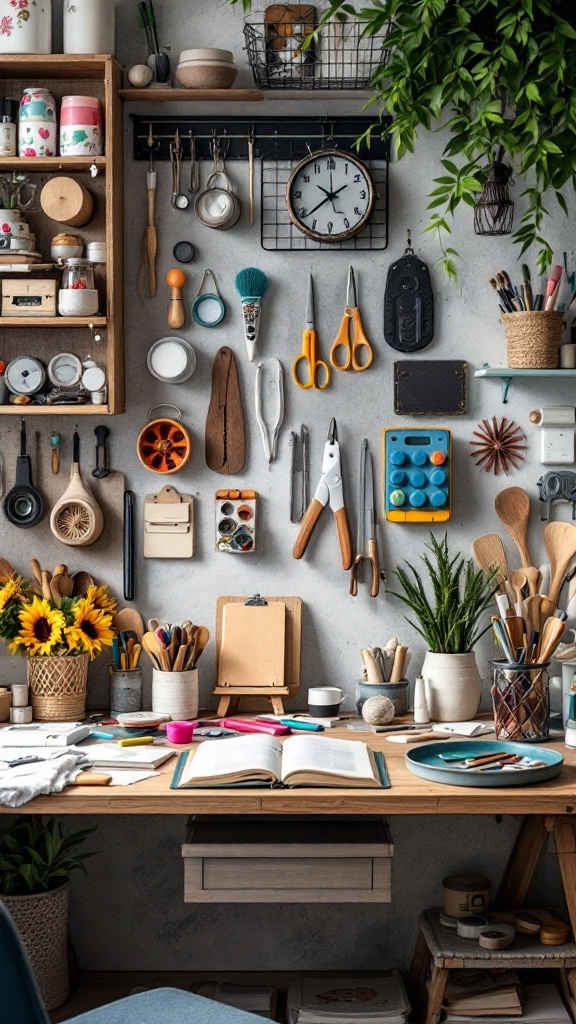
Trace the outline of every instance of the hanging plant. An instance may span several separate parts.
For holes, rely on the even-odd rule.
[[[462,202],[473,208],[487,181],[493,161],[501,146],[525,182],[526,209],[514,238],[523,252],[535,243],[539,248],[536,262],[542,274],[552,262],[553,252],[543,232],[550,199],[568,212],[562,189],[567,185],[576,186],[576,6],[572,0],[371,0],[358,10],[344,0],[329,0],[314,35],[334,16],[342,20],[358,15],[366,24],[365,33],[372,35],[391,25],[388,41],[390,56],[374,73],[371,84],[375,92],[368,104],[382,104],[394,119],[389,129],[399,158],[416,149],[419,130],[445,130],[450,134],[443,153],[442,172],[429,196],[430,221],[426,229],[440,241],[443,267],[450,277],[456,277],[455,250],[447,244],[455,211]],[[246,11],[252,0],[241,0]]]

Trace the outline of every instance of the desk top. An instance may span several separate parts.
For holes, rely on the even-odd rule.
[[[366,742],[371,748],[384,752],[391,786],[388,790],[304,787],[291,789],[244,788],[186,789],[173,791],[169,787],[176,762],[174,757],[160,767],[158,776],[130,786],[70,786],[63,793],[37,798],[24,806],[25,813],[64,814],[179,814],[305,814],[397,815],[402,814],[471,814],[576,815],[576,750],[568,750],[561,740],[545,744],[561,752],[565,759],[561,774],[553,780],[533,785],[501,789],[471,788],[432,783],[416,777],[406,767],[404,757],[407,750],[414,746],[388,742],[383,734],[356,734],[345,728],[334,728],[326,736]],[[0,806],[0,813],[14,813],[13,809]]]

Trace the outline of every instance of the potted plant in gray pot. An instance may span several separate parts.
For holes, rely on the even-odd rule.
[[[427,694],[431,719],[438,721],[465,721],[474,717],[480,704],[482,683],[473,648],[485,629],[480,629],[480,620],[493,599],[495,570],[487,575],[459,553],[450,555],[446,534],[439,543],[431,533],[428,548],[433,557],[426,554],[422,556],[428,575],[428,593],[420,575],[414,567],[407,562],[408,571],[398,567],[394,573],[403,592],[390,592],[410,608],[416,620],[406,617],[408,621],[426,641],[428,648],[421,672],[427,683]]]
[[[18,819],[0,838],[0,897],[5,904],[21,936],[47,1009],[53,1009],[65,1002],[69,993],[67,946],[67,935],[70,876],[75,869],[85,871],[85,861],[92,853],[78,853],[79,848],[94,828],[63,836],[59,824],[51,818],[46,825],[36,824],[37,819],[24,817]]]

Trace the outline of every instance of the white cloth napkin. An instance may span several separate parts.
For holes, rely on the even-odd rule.
[[[55,752],[42,761],[10,767],[0,768],[0,805],[17,808],[38,796],[61,792],[70,783],[82,769],[79,765],[87,759],[84,752],[73,752],[67,749]],[[31,750],[25,751],[30,756]]]

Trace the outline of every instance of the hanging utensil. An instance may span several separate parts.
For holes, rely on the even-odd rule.
[[[147,213],[148,219],[142,243],[142,255],[139,276],[139,290],[140,298],[144,301],[144,279],[148,268],[148,293],[150,298],[154,298],[156,293],[156,267],[157,245],[157,233],[155,225],[155,213],[157,178],[153,160],[154,138],[152,131],[152,126],[150,122],[147,143],[149,150],[149,168],[147,174]]]
[[[33,485],[32,478],[31,462],[26,450],[26,437],[25,422],[22,418],[20,433],[20,453],[17,458],[15,483],[4,499],[4,512],[9,522],[20,528],[29,528],[37,524],[43,515],[43,499]]]
[[[272,462],[275,458],[278,436],[284,417],[284,395],[282,366],[278,359],[270,358],[258,362],[255,380],[255,409],[258,424],[264,445],[264,449],[268,463]],[[272,418],[269,427],[266,415],[266,410],[269,405]]]
[[[104,522],[103,513],[89,488],[83,482],[79,467],[80,447],[79,433],[75,430],[73,444],[73,461],[70,482],[65,492],[53,508],[50,519],[50,526],[53,533],[60,542],[72,546],[86,546],[95,542],[102,533]]]
[[[92,473],[93,477],[100,479],[106,477],[109,473],[109,456],[107,439],[110,434],[110,429],[103,425],[95,427],[94,433],[97,439],[96,450],[96,466]]]
[[[124,493],[123,547],[123,591],[125,600],[133,600],[135,596],[135,531],[134,514],[135,496],[133,491],[127,489]]]
[[[198,192],[200,185],[200,165],[196,153],[196,142],[192,130],[189,131],[190,147],[190,177],[189,190],[192,194]]]
[[[309,433],[306,425],[301,425],[300,434],[291,431],[290,442],[292,451],[290,477],[290,521],[295,523],[300,521],[308,505],[308,439]]]
[[[179,131],[180,130],[176,129],[174,141],[170,143],[170,155],[172,170],[172,190],[171,203],[174,208],[180,210],[185,210],[188,208],[190,201],[187,195],[181,192],[180,182],[181,174],[182,150]]]
[[[248,153],[249,175],[249,225],[253,227],[254,219],[254,127],[253,124],[250,128],[248,139]]]

